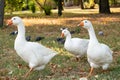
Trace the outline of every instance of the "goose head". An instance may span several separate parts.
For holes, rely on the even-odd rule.
[[[69,35],[70,35],[70,31],[69,33],[68,28],[63,28],[65,29],[61,28],[62,34],[61,32],[61,37],[64,37],[65,35],[65,37]]]
[[[92,23],[88,20],[82,20],[84,21],[80,22],[81,23],[77,25],[80,26],[86,29],[89,29],[92,25]]]
[[[7,25],[15,25],[16,26],[20,24],[21,22],[22,24],[22,19],[20,17],[16,16],[17,17],[12,17],[9,21],[8,19]]]

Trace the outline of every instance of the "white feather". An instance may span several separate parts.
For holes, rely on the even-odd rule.
[[[64,48],[71,53],[77,57],[85,56],[86,55],[88,46],[89,40],[85,39],[75,38],[71,38],[71,36],[70,32],[66,29],[62,30],[62,35],[63,33],[66,38],[64,45]]]
[[[87,54],[88,62],[89,62],[91,67],[96,68],[101,66],[103,69],[107,69],[108,68],[110,63],[111,63],[113,59],[112,54],[113,53],[109,47],[107,45],[99,43],[97,39],[95,34],[94,29],[91,22],[87,20],[85,20],[83,21],[84,25],[83,27],[88,30],[90,38],[89,44],[88,47]]]
[[[30,68],[34,68],[35,70],[39,70],[44,69],[45,65],[58,53],[38,43],[34,42],[30,42],[26,41],[25,36],[25,30],[24,23],[23,23],[21,18],[17,17],[14,17],[10,20],[12,20],[13,24],[17,26],[18,30],[18,34],[15,40],[15,42],[14,47],[17,53],[24,61],[28,63]]]

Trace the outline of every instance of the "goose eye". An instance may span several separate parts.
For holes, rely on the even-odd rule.
[[[84,22],[87,23],[87,21]]]
[[[16,18],[13,18],[13,20],[16,20]]]
[[[66,33],[66,31],[63,32]]]

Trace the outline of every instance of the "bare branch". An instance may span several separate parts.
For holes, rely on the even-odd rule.
[[[36,3],[43,9],[45,8],[40,4],[38,0],[35,0]]]
[[[48,0],[46,0],[44,2],[44,7],[47,1]]]

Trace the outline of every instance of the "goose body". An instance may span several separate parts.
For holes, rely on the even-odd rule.
[[[90,40],[85,39],[75,38],[71,38],[71,35],[68,29],[63,29],[62,32],[62,36],[65,36],[66,38],[64,45],[64,48],[71,53],[77,57],[79,57],[83,56],[87,53],[87,49],[89,41]]]
[[[16,39],[15,42],[15,47],[14,47],[18,55],[27,63],[28,63],[30,68],[33,68],[37,70],[42,70],[37,68],[40,67],[43,65],[45,66],[52,58],[53,57],[56,55],[56,52],[53,51],[48,48],[47,48],[43,46],[38,43],[34,42],[27,42],[23,44],[20,43],[19,40]]]
[[[113,60],[112,53],[113,53],[111,49],[106,44],[100,43],[98,41],[95,34],[94,29],[91,22],[87,20],[85,20],[81,22],[80,25],[81,26],[86,29],[87,29],[90,37],[89,44],[88,43],[87,57],[89,63],[91,67],[90,75],[94,67],[95,68],[102,67],[104,71],[105,70],[109,67],[109,65],[112,61]]]
[[[26,75],[26,77],[29,73],[30,72],[33,70],[40,70],[44,69],[45,65],[58,53],[38,43],[34,42],[28,42],[25,38],[25,29],[24,24],[21,18],[19,17],[13,17],[12,19],[8,21],[8,25],[11,25],[12,24],[17,26],[18,30],[18,34],[15,40],[14,47],[14,48],[19,56],[27,63],[29,64],[30,70]]]
[[[97,46],[94,46],[90,44],[89,44],[87,53],[88,61],[89,62],[91,67],[96,68],[101,66],[103,69],[104,70],[106,70],[109,66],[109,65],[112,61],[112,52],[107,45],[99,43],[97,44],[95,45]]]

